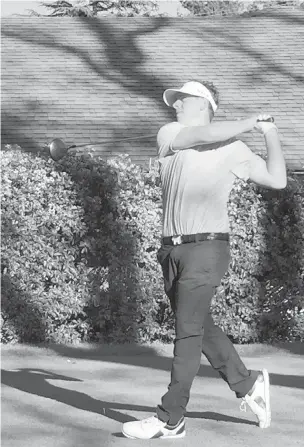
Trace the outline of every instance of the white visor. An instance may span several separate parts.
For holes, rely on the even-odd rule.
[[[202,97],[208,100],[210,103],[214,112],[217,110],[217,106],[209,90],[203,85],[198,82],[194,81],[186,82],[180,89],[166,89],[163,95],[163,99],[166,105],[170,107],[175,103],[178,93],[182,93],[197,97]]]

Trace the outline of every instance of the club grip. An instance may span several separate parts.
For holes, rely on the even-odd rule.
[[[272,122],[273,123],[274,122],[274,118],[272,117],[269,118],[265,120],[257,119],[257,122]]]

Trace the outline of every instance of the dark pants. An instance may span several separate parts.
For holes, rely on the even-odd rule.
[[[230,259],[229,245],[228,241],[212,240],[173,246],[162,246],[158,253],[158,260],[162,267],[166,294],[169,298],[175,317],[175,330],[174,357],[171,372],[171,381],[168,387],[168,391],[162,398],[162,403],[158,406],[156,411],[159,419],[170,424],[175,425],[186,412],[186,407],[189,400],[191,386],[200,366],[201,352],[205,355],[212,366],[228,384],[231,390],[235,392],[237,397],[244,397],[252,387],[258,375],[258,371],[248,371],[241,360],[232,343],[220,328],[214,324],[210,311],[211,301],[217,287],[228,268]]]

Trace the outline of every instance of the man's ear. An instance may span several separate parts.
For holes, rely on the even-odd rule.
[[[205,98],[199,98],[200,102],[200,110],[202,111],[206,110],[209,106],[209,101]]]
[[[172,107],[177,110],[181,110],[183,105],[183,102],[179,99],[178,99],[173,103]]]

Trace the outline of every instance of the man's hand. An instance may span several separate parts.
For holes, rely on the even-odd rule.
[[[273,118],[271,115],[267,114],[261,114],[259,115],[255,115],[249,118],[245,119],[237,119],[238,122],[242,122],[247,123],[247,130],[244,131],[246,132],[250,132],[254,130],[256,130],[260,133],[265,133],[271,128],[276,128],[275,124],[273,122]]]
[[[272,122],[266,120],[270,120],[272,118],[271,115],[265,114],[261,114],[256,117],[256,122],[254,126],[254,129],[258,131],[260,133],[264,135],[271,129],[273,128],[277,129],[276,125]]]

